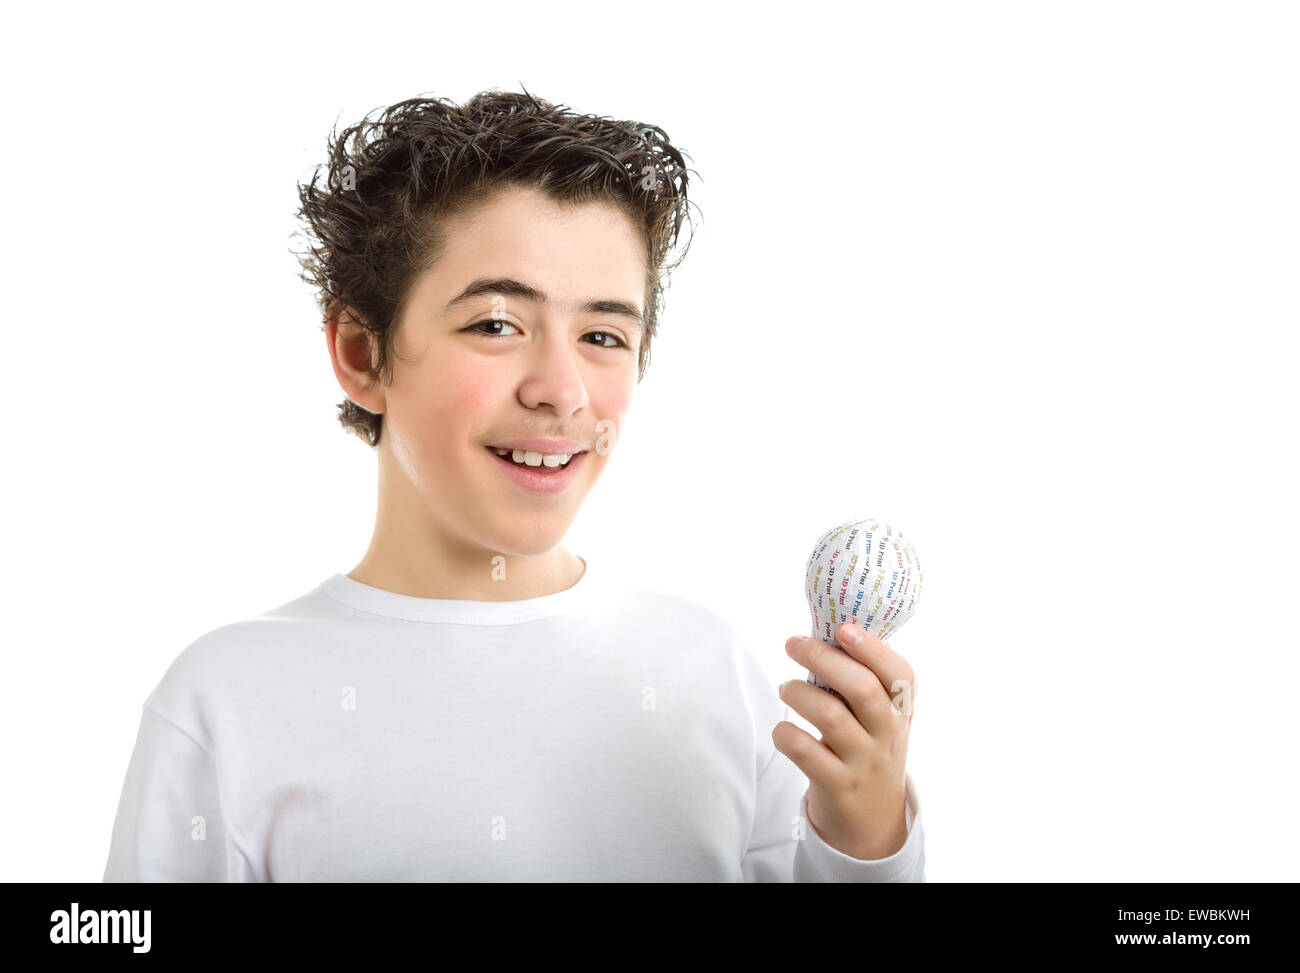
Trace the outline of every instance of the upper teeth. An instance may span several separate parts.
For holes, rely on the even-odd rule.
[[[538,466],[544,464],[549,467],[564,466],[570,459],[572,454],[544,454],[533,451],[526,451],[518,449],[511,450],[495,448],[497,454],[503,456],[510,454],[514,462],[521,463],[531,466]]]

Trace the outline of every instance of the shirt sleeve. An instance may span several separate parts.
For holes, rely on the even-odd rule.
[[[114,823],[103,882],[249,882],[257,880],[229,827],[222,810],[216,762],[212,754],[192,736],[146,703],[127,771]]]

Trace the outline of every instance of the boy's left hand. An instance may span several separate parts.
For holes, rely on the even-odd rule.
[[[811,783],[807,793],[809,823],[827,844],[848,856],[873,861],[896,853],[905,843],[907,832],[905,813],[906,757],[916,685],[912,667],[887,643],[867,633],[857,623],[846,622],[837,629],[836,638],[844,648],[820,640],[798,636],[786,641],[788,655],[842,695],[843,700],[804,680],[792,680],[781,685],[779,694],[788,705],[823,733],[820,742],[791,722],[780,721],[772,731],[773,745],[799,768]]]

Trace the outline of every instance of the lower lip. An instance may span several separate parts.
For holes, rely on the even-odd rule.
[[[538,472],[538,469],[515,463],[509,456],[500,456],[491,446],[485,447],[496,464],[503,468],[503,472],[517,484],[525,489],[538,494],[553,494],[561,492],[567,488],[575,478],[576,470],[585,460],[586,452],[573,455],[568,463],[562,468],[558,467],[549,472]]]

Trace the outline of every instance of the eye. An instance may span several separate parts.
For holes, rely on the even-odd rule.
[[[613,339],[614,344],[601,344],[599,347],[611,348],[628,347],[626,343],[615,334],[607,332],[593,332],[583,336],[584,338],[594,336],[601,336]]]
[[[474,331],[485,326],[498,325],[512,327],[517,327],[509,322],[497,319],[489,319],[483,321],[477,322],[463,329],[464,332],[473,332],[492,337],[500,336],[499,334],[482,331]]]

